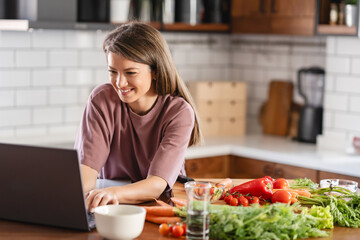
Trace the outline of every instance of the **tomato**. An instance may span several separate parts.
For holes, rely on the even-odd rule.
[[[259,198],[255,196],[251,198],[249,202],[251,203],[249,204],[257,204],[255,203],[259,204],[260,202]]]
[[[288,181],[286,179],[282,178],[278,178],[278,180],[277,178],[273,184],[273,188],[276,189],[288,189],[289,187]]]
[[[182,225],[182,227],[184,231],[183,235],[185,235],[187,230],[187,227],[185,222],[183,222]]]
[[[225,197],[225,199],[224,199],[227,204],[230,204],[230,202],[233,197],[232,195],[227,195],[229,196]]]
[[[168,224],[164,223],[159,226],[159,231],[161,235],[165,236],[169,234],[170,232],[170,226]]]
[[[242,195],[238,198],[239,202],[239,205],[241,205],[245,207],[249,205],[249,202],[247,198]]]
[[[214,192],[214,187],[210,188],[210,194],[211,196]]]
[[[230,201],[230,205],[233,206],[238,206],[238,199],[236,198],[232,198]]]
[[[274,203],[278,202],[283,203],[290,203],[291,201],[292,196],[291,193],[285,190],[279,190],[275,192],[272,197],[271,200]]]
[[[183,235],[184,231],[183,227],[179,225],[174,225],[176,226],[173,226],[171,233],[174,237],[181,237]]]

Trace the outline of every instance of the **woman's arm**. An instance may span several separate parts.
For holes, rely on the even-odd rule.
[[[81,164],[81,170],[83,189],[84,193],[88,194],[87,193],[92,190],[96,187],[96,182],[98,174],[98,172],[87,165]]]
[[[94,207],[110,204],[115,204],[124,203],[135,204],[147,201],[153,200],[161,195],[165,189],[167,185],[166,181],[160,177],[156,176],[148,176],[146,179],[124,186],[104,188],[105,189],[97,189],[91,192],[89,196],[87,197],[86,202],[87,210],[88,208],[91,212]]]

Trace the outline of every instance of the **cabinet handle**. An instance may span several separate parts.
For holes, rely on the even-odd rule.
[[[230,117],[230,122],[233,123],[237,120],[236,119],[232,117],[231,119]]]
[[[271,0],[271,13],[276,13],[276,9],[275,8],[276,4],[276,0]]]
[[[212,120],[211,118],[207,118],[206,120],[209,124],[210,122],[211,124]]]
[[[198,170],[198,167],[196,163],[191,163],[190,166],[190,171],[194,171],[193,172]]]
[[[231,100],[230,103],[230,105],[235,105],[236,103],[236,101],[235,100]]]
[[[264,14],[265,12],[265,5],[264,1],[266,0],[260,0],[259,11],[260,13]]]
[[[282,168],[277,168],[276,170],[275,168],[274,177],[277,178],[283,178],[284,176],[284,172]]]
[[[272,175],[271,166],[269,165],[265,165],[263,169],[263,173],[266,175]]]
[[[212,105],[213,104],[212,100],[208,100],[207,103],[208,105]]]

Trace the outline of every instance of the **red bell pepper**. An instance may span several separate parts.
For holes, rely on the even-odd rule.
[[[229,192],[231,194],[236,192],[244,195],[249,194],[261,198],[265,200],[269,200],[273,194],[272,191],[273,187],[272,182],[269,178],[265,177],[257,179],[255,179],[236,186],[230,189]]]

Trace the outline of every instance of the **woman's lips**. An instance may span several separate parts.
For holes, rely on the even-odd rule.
[[[121,96],[122,95],[124,95],[125,96],[129,94],[132,90],[133,89],[120,89]]]

